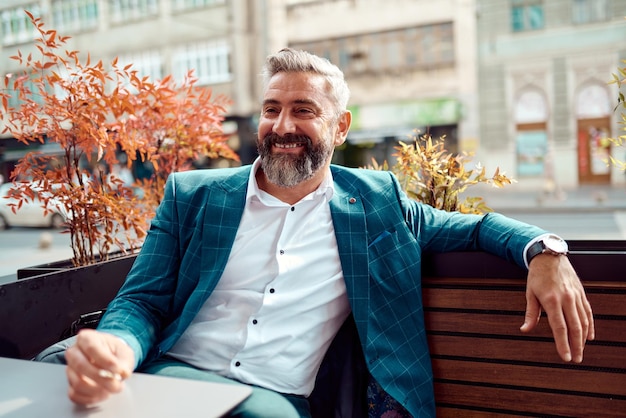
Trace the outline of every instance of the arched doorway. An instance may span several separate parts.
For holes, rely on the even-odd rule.
[[[577,126],[578,170],[578,176],[579,184],[609,184],[611,180],[611,171],[608,161],[611,151],[610,132],[611,113],[610,102],[607,90],[604,86],[597,84],[591,84],[581,89],[577,96],[576,108]]]

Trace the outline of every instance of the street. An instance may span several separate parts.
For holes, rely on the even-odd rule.
[[[548,213],[526,212],[500,211],[502,213],[512,218],[538,226],[555,233],[567,240],[622,240],[626,239],[626,211],[555,212],[553,211]]]
[[[544,212],[532,211],[502,211],[502,213],[515,219],[539,226],[570,240],[626,240],[626,211],[622,210],[590,211],[561,211],[548,210]],[[70,258],[72,253],[68,234],[63,234],[59,230],[32,228],[14,228],[0,231],[0,283],[3,276],[15,274],[16,269]],[[45,248],[39,247],[42,240],[49,240],[50,245]]]
[[[62,230],[38,228],[11,228],[9,229],[0,231],[0,284],[3,276],[15,274],[17,269],[30,266],[71,258],[73,255],[70,245],[70,235],[61,233]],[[40,248],[41,240],[50,244],[44,248]]]

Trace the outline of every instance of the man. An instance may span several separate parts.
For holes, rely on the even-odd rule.
[[[97,330],[82,331],[66,355],[70,399],[81,404],[96,403],[121,390],[124,378],[136,370],[173,376],[251,385],[254,393],[232,413],[237,416],[309,417],[308,397],[327,349],[348,317],[354,323],[370,377],[413,416],[435,416],[432,375],[424,329],[420,272],[422,251],[484,250],[529,267],[526,317],[521,331],[529,331],[538,323],[542,307],[547,313],[561,359],[580,363],[586,340],[595,338],[592,312],[579,279],[568,260],[563,242],[542,230],[492,213],[482,216],[443,212],[407,199],[391,173],[338,167],[330,164],[334,148],[345,141],[352,118],[346,107],[350,93],[340,70],[327,61],[304,52],[285,49],[267,59],[264,71],[265,87],[258,132],[259,159],[251,166],[222,170],[194,171],[172,175],[144,246],[118,296],[112,301]],[[543,253],[554,241],[563,246]]]

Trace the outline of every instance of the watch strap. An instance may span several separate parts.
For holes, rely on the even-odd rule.
[[[526,252],[526,260],[528,264],[536,256],[541,253],[545,253],[557,256],[560,255],[568,255],[568,248],[566,242],[561,238],[555,235],[548,235],[543,237],[529,246]],[[556,248],[560,246],[561,248]]]
[[[544,252],[545,246],[543,240],[539,240],[531,245],[528,249],[526,254],[528,263],[536,256]]]

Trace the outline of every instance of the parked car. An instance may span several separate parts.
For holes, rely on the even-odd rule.
[[[0,231],[9,227],[35,227],[60,228],[64,226],[66,219],[60,210],[56,211],[49,211],[46,214],[35,190],[35,197],[33,201],[25,201],[21,207],[14,213],[9,203],[16,203],[16,200],[8,197],[9,189],[14,185],[11,183],[0,184]]]

